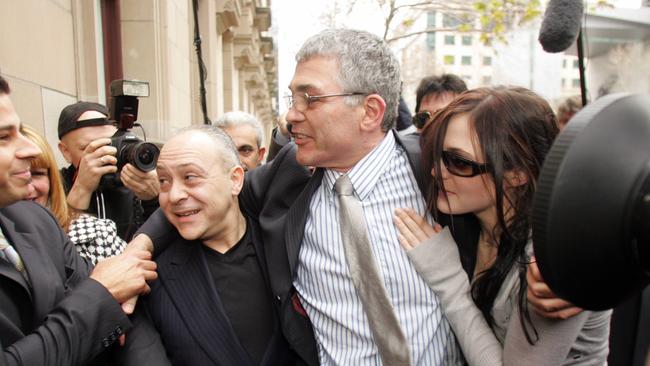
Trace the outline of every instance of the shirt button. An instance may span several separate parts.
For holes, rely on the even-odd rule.
[[[282,296],[278,295],[277,294],[276,299],[279,303],[281,301],[281,297]]]

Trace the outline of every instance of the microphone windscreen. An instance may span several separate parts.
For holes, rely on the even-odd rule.
[[[293,125],[291,123],[287,123],[287,125],[286,126],[289,133],[292,133],[292,129]]]
[[[581,24],[584,8],[581,0],[550,0],[545,12],[538,39],[544,50],[551,53],[563,52],[571,46],[577,38],[581,28]]]

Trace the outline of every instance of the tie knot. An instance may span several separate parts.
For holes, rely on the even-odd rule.
[[[347,174],[344,174],[337,179],[334,186],[337,193],[339,195],[351,196],[353,191],[353,187],[351,182]]]

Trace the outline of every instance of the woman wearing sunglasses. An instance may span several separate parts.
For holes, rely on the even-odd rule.
[[[600,312],[585,311],[567,320],[552,320],[544,318],[529,310],[526,298],[526,267],[532,255],[531,214],[536,182],[545,156],[559,131],[554,115],[548,103],[531,91],[521,88],[485,88],[465,92],[442,111],[424,129],[421,138],[423,166],[433,176],[426,201],[435,218],[445,214],[463,221],[464,237],[473,238],[460,248],[448,228],[434,227],[409,209],[397,210],[395,218],[401,241],[418,271],[439,296],[444,312],[452,327],[470,365],[604,365],[607,359],[610,311]],[[461,257],[467,272],[463,271]]]

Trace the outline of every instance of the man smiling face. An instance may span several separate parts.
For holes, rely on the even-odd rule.
[[[160,206],[170,222],[186,240],[200,240],[207,244],[213,241],[218,241],[231,223],[239,214],[237,198],[243,184],[243,168],[236,163],[237,159],[227,156],[227,147],[219,147],[215,140],[205,133],[197,131],[188,131],[169,140],[162,149],[157,164],[157,171],[160,183]]]
[[[31,166],[31,160],[40,154],[40,150],[23,135],[20,130],[21,126],[19,118],[8,95],[0,90],[0,207],[4,207],[26,198],[33,188],[30,186],[31,178],[30,168]]]

